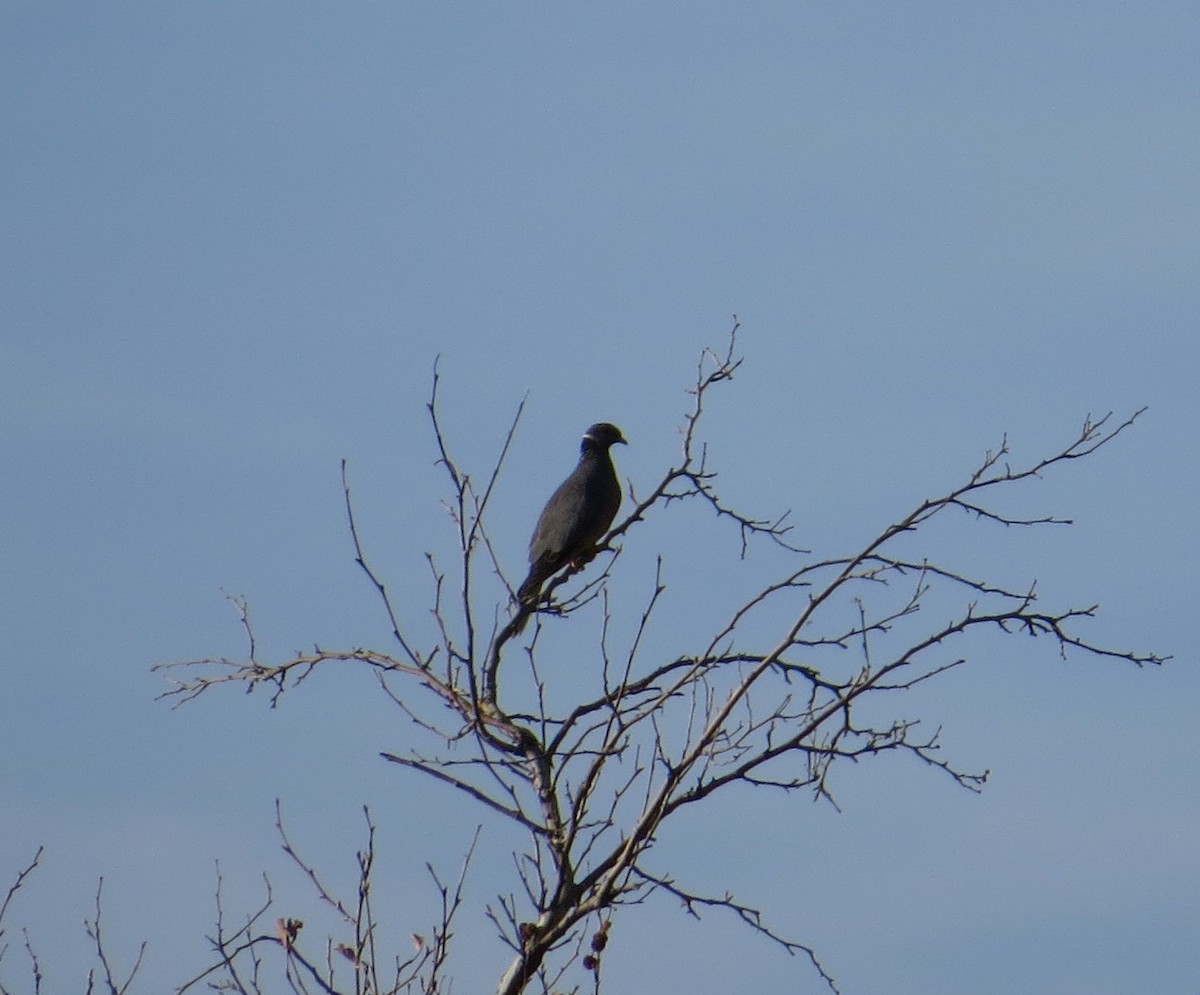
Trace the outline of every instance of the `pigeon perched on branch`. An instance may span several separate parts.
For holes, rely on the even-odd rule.
[[[581,569],[595,554],[595,546],[610,527],[621,502],[621,488],[609,451],[613,444],[627,444],[618,427],[608,423],[598,423],[591,426],[582,437],[580,458],[575,468],[551,496],[539,518],[529,545],[530,571],[518,591],[519,610],[517,632],[523,626],[529,614],[536,609],[544,582],[562,568]]]

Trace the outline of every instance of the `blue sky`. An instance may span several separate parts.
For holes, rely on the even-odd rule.
[[[388,630],[354,565],[340,505],[339,459],[348,458],[370,552],[423,626],[426,551],[451,543],[424,409],[434,357],[441,355],[444,416],[462,463],[481,472],[525,393],[528,407],[492,513],[496,541],[515,574],[540,503],[570,466],[581,429],[598,418],[618,422],[634,444],[618,453],[622,475],[645,487],[672,461],[696,356],[741,317],[747,365],[712,408],[707,434],[729,500],[763,514],[792,508],[796,542],[826,556],[850,552],[917,501],[955,484],[1007,431],[1017,457],[1034,458],[1071,439],[1087,413],[1151,411],[1111,448],[1026,492],[1031,506],[1076,519],[1075,528],[1029,538],[966,530],[949,550],[1103,612],[1090,632],[1114,644],[1176,655],[1161,671],[1049,654],[1020,642],[983,647],[975,663],[914,704],[964,764],[994,771],[978,798],[913,765],[887,761],[846,769],[837,782],[842,814],[798,800],[740,798],[662,844],[709,887],[760,905],[780,930],[815,946],[846,992],[1194,992],[1198,975],[1200,782],[1191,734],[1200,684],[1194,664],[1196,442],[1200,247],[1200,11],[1192,4],[477,3],[321,5],[11,3],[0,14],[0,449],[5,481],[0,503],[0,881],[47,845],[9,925],[28,924],[53,990],[81,988],[88,947],[80,924],[104,875],[106,927],[119,960],[149,940],[141,991],[162,992],[204,962],[217,859],[233,906],[252,904],[261,870],[304,919],[311,899],[280,858],[272,827],[276,796],[300,845],[349,881],[364,802],[374,809],[400,936],[425,926],[425,859],[453,869],[480,814],[378,760],[405,732],[363,676],[326,674],[270,711],[260,696],[216,695],[174,712],[159,701],[154,662],[242,652],[240,632],[222,591],[248,597],[265,657],[312,645],[385,644]],[[697,925],[662,900],[617,921],[606,968],[613,991],[820,991],[809,970],[714,915]],[[735,539],[699,517],[690,535],[648,529],[640,542],[664,544],[680,625],[688,626],[688,579]],[[489,990],[503,961],[478,908],[509,881],[481,871],[462,933],[480,954],[457,970],[462,991]],[[5,984],[29,987],[19,948],[0,965]]]

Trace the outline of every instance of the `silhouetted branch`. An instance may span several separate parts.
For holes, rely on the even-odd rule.
[[[759,910],[738,902],[728,893],[721,898],[702,896],[681,889],[670,878],[656,876],[639,867],[634,870],[637,876],[678,899],[683,905],[688,915],[700,920],[699,908],[705,907],[725,910],[731,912],[744,924],[793,955],[800,953],[806,956],[813,967],[834,993],[839,991],[833,978],[822,965],[813,949],[805,945],[785,938],[766,925]]]
[[[38,867],[44,851],[44,846],[39,846],[34,856],[28,865],[19,871],[13,883],[9,888],[2,903],[0,903],[0,941],[2,941],[5,933],[4,920],[14,896],[21,888],[30,874]]]
[[[141,965],[146,948],[146,942],[142,942],[134,964],[124,981],[118,981],[112,970],[104,944],[101,925],[102,911],[101,899],[103,883],[102,877],[97,886],[95,901],[95,914],[93,920],[85,920],[85,928],[89,937],[93,942],[97,956],[103,971],[103,976],[99,981],[108,995],[125,995],[129,988]],[[97,983],[94,971],[89,971],[87,983],[87,993],[93,992]]]

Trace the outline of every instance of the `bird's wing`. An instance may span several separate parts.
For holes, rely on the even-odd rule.
[[[586,490],[576,478],[570,477],[560,485],[548,501],[539,518],[530,542],[529,553],[529,562],[564,560],[570,556],[581,542],[586,524]]]

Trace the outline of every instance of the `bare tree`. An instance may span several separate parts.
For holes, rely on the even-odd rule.
[[[559,574],[546,587],[534,627],[519,635],[532,608],[513,605],[505,625],[496,612],[496,577],[513,593],[486,525],[490,503],[520,418],[518,410],[499,455],[480,487],[456,460],[439,415],[437,370],[428,407],[439,458],[449,483],[458,562],[446,567],[429,557],[437,638],[421,646],[404,619],[416,606],[397,603],[366,555],[343,465],[345,502],[354,553],[391,623],[394,649],[317,650],[272,664],[259,661],[244,605],[238,603],[250,642],[249,657],[162,665],[186,669],[166,695],[184,703],[223,683],[264,688],[273,703],[318,667],[350,663],[372,669],[384,694],[412,721],[402,727],[411,740],[384,755],[389,762],[466,794],[490,817],[517,825],[527,843],[514,857],[514,888],[486,908],[511,956],[497,971],[497,993],[598,989],[611,919],[623,906],[667,895],[693,914],[718,908],[807,962],[833,990],[835,980],[810,947],[779,934],[749,905],[727,894],[705,895],[688,883],[688,867],[658,867],[652,848],[675,817],[736,786],[807,793],[833,801],[829,775],[837,761],[900,752],[947,775],[964,788],[978,791],[988,773],[962,770],[940,753],[938,737],[898,711],[897,695],[967,662],[955,649],[972,633],[1041,636],[1059,648],[1145,666],[1167,658],[1102,646],[1082,634],[1095,606],[1043,608],[1034,586],[1006,588],[949,561],[911,553],[932,521],[964,512],[977,527],[1054,527],[1066,519],[1009,516],[996,499],[1021,482],[1063,469],[1103,448],[1137,419],[1087,418],[1076,436],[1049,456],[1013,464],[1005,439],[957,487],[922,502],[850,555],[819,556],[793,545],[784,518],[754,518],[723,501],[701,437],[706,402],[740,367],[735,323],[726,349],[702,355],[682,429],[682,455],[642,497],[630,490],[632,507],[598,547],[602,557],[581,575]],[[761,542],[776,548],[781,567],[748,596],[735,596],[707,626],[673,634],[675,648],[665,654],[649,636],[663,601],[662,559],[628,641],[618,648],[608,587],[623,544],[641,542],[647,522],[692,502],[702,502],[739,533],[743,557]],[[356,966],[346,986],[299,951],[294,920],[280,920],[274,933],[253,930],[271,902],[238,931],[218,927],[216,971],[231,991],[260,992],[255,946],[272,942],[288,951],[292,990],[360,993],[445,990],[448,939],[462,888],[441,885],[441,919],[415,960],[390,956],[394,971],[379,975],[370,910],[338,904],[306,867],[322,898],[341,910],[355,939],[344,956]],[[570,652],[592,661],[590,690],[564,708],[552,684],[558,661],[543,637],[552,617],[569,617],[596,603],[602,608],[599,638],[581,625]],[[919,610],[931,604],[945,621],[923,625]],[[359,856],[366,895],[372,849]]]

